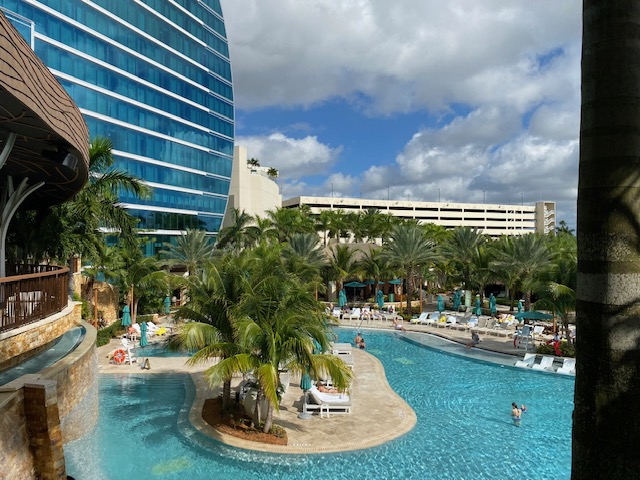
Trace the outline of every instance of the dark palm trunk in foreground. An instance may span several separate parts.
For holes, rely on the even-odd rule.
[[[582,98],[578,211],[577,368],[573,428],[572,479],[627,479],[640,477],[640,342],[640,1],[636,0],[583,0]]]

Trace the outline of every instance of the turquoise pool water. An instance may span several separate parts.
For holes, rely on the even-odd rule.
[[[383,362],[389,383],[412,407],[418,415],[418,424],[411,432],[383,446],[355,452],[312,455],[275,455],[250,452],[225,446],[205,438],[191,428],[186,420],[187,407],[193,397],[193,386],[188,377],[161,375],[100,375],[100,416],[97,428],[84,438],[65,446],[68,473],[77,479],[222,479],[317,479],[324,476],[333,479],[564,479],[570,477],[570,447],[573,379],[559,376],[488,364],[441,353],[403,340],[399,335],[380,332],[366,332],[368,350]],[[511,401],[527,404],[529,410],[524,416],[521,427],[514,427],[509,416]],[[341,340],[349,340],[353,332],[341,332]]]

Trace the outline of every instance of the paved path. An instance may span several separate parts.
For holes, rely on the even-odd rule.
[[[354,349],[355,380],[352,392],[353,396],[352,415],[333,414],[328,418],[320,418],[316,413],[308,420],[299,419],[298,415],[302,408],[303,393],[299,386],[299,379],[292,379],[282,401],[280,411],[275,413],[274,422],[287,430],[289,444],[285,446],[270,445],[247,441],[218,432],[203,421],[201,414],[205,399],[220,395],[220,389],[211,389],[206,382],[202,372],[215,361],[194,366],[186,366],[184,357],[154,357],[150,359],[151,369],[143,370],[137,365],[113,365],[108,358],[108,353],[116,349],[121,343],[113,339],[110,344],[99,348],[98,353],[101,372],[142,374],[163,373],[189,373],[196,386],[196,397],[189,416],[192,425],[203,433],[224,443],[241,448],[268,452],[293,454],[334,452],[363,449],[379,445],[404,434],[413,428],[417,420],[414,411],[388,385],[383,367],[379,360],[365,351]],[[465,345],[470,339],[470,332],[403,323],[407,331],[430,333]],[[522,355],[525,351],[514,348],[512,338],[484,335],[478,349],[513,355]],[[362,329],[368,328],[393,329],[391,323],[377,322],[363,322]],[[347,322],[342,325],[356,330],[361,322]],[[241,380],[235,379],[234,386]]]

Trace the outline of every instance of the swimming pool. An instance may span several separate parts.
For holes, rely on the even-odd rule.
[[[173,375],[100,375],[100,416],[97,428],[89,435],[65,446],[68,473],[78,479],[176,479],[186,477],[190,480],[209,479],[315,479],[326,475],[334,479],[374,478],[413,479],[561,479],[570,477],[571,416],[573,405],[573,378],[527,371],[452,356],[402,340],[401,336],[385,332],[367,332],[368,351],[382,360],[389,383],[416,411],[419,422],[411,432],[382,446],[360,451],[335,454],[303,455],[279,455],[250,452],[222,445],[205,437],[188,426],[187,410],[194,394],[190,378]],[[529,408],[520,427],[514,427],[509,416],[511,401],[526,403]],[[342,340],[348,340],[354,335],[348,330],[340,333]]]

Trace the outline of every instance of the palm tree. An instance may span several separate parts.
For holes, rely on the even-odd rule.
[[[470,290],[476,285],[472,276],[473,259],[477,254],[479,248],[486,243],[487,239],[479,230],[466,227],[460,227],[453,230],[447,242],[442,245],[442,252],[444,257],[455,265],[461,279],[464,283],[466,289]]]
[[[272,222],[277,233],[278,242],[285,242],[293,235],[297,233],[306,233],[315,231],[314,221],[308,210],[301,208],[278,208],[278,209],[267,212],[267,216]]]
[[[235,328],[237,317],[237,306],[241,301],[244,291],[243,277],[246,269],[246,255],[238,255],[230,253],[205,267],[189,278],[189,302],[177,311],[176,318],[190,321],[180,327],[177,335],[171,337],[171,345],[172,349],[182,349],[195,352],[189,360],[191,365],[203,362],[215,357],[226,358],[241,352],[242,348],[236,340]],[[223,409],[227,409],[231,403],[231,375],[223,378]]]
[[[373,288],[374,293],[377,288],[378,282],[385,278],[389,278],[391,275],[391,269],[386,259],[382,253],[382,248],[374,248],[363,253],[363,257],[359,263],[359,267],[363,277],[374,281]]]
[[[122,255],[124,266],[119,280],[123,291],[128,293],[132,321],[135,322],[139,302],[142,297],[163,296],[167,290],[168,281],[167,278],[167,272],[162,269],[159,261],[154,257],[144,257],[139,246],[125,246],[122,250]],[[141,242],[146,239],[140,239]]]
[[[352,372],[340,359],[331,355],[313,355],[315,340],[325,351],[329,344],[329,332],[320,305],[296,278],[287,274],[281,261],[279,249],[260,247],[257,253],[252,253],[253,258],[247,275],[243,277],[245,294],[238,307],[239,316],[235,325],[243,352],[224,359],[204,373],[213,385],[234,372],[253,371],[256,378],[258,393],[254,415],[254,424],[259,424],[260,413],[259,408],[260,401],[264,398],[268,405],[263,431],[270,431],[273,420],[273,411],[278,408],[281,384],[279,372],[282,367],[293,373],[329,374],[338,388],[345,391],[352,381]]]
[[[505,285],[507,296],[510,300],[510,311],[513,311],[515,299],[516,290],[519,280],[519,271],[515,249],[513,242],[514,238],[510,236],[503,236],[490,245],[494,252],[494,258],[489,267],[493,273],[495,278],[501,281]]]
[[[519,284],[525,295],[525,310],[530,310],[531,302],[531,296],[536,286],[548,271],[552,264],[553,257],[546,242],[546,238],[538,234],[530,234],[517,237],[513,240],[513,257],[510,259],[519,279]]]
[[[639,2],[583,0],[582,97],[577,228],[579,243],[576,311],[578,326],[576,349],[577,354],[572,447],[572,479],[605,478],[631,478],[640,470],[640,458],[636,447],[640,442],[640,430],[636,427],[634,414],[640,406],[640,335],[637,310],[638,296],[640,227],[638,219],[638,188],[640,177],[636,161],[640,154],[637,132],[640,128],[639,102],[640,98],[640,46],[636,40],[640,25]]]
[[[304,282],[312,286],[316,290],[321,287],[322,278],[320,274],[321,269],[327,265],[327,257],[319,246],[320,241],[316,233],[299,233],[292,236],[281,253],[288,271],[298,277]]]
[[[358,272],[358,263],[355,254],[356,251],[349,247],[349,245],[344,245],[336,244],[331,247],[328,271],[328,278],[331,280],[336,281],[336,291],[340,291],[342,289],[344,281]]]
[[[187,229],[186,233],[182,234],[176,238],[175,245],[171,243],[164,243],[164,250],[161,251],[161,255],[164,259],[163,263],[171,267],[180,266],[186,267],[188,275],[192,275],[207,262],[210,261],[215,252],[215,248],[204,230],[195,230]]]
[[[221,229],[218,234],[216,245],[217,249],[223,249],[228,247],[234,250],[239,251],[246,246],[247,240],[247,230],[249,226],[253,221],[253,217],[240,209],[233,208],[232,213],[232,224]]]
[[[411,303],[413,291],[414,276],[420,272],[427,266],[436,261],[438,257],[434,242],[426,238],[423,229],[416,223],[408,223],[404,225],[399,225],[391,232],[391,240],[383,246],[383,257],[392,265],[394,265],[403,270],[407,287],[407,306],[406,310],[408,315],[412,315],[412,307]]]
[[[272,221],[268,218],[264,218],[258,216],[254,218],[254,225],[246,226],[246,232],[248,239],[248,245],[255,246],[263,242],[268,242],[277,239],[277,232]]]

